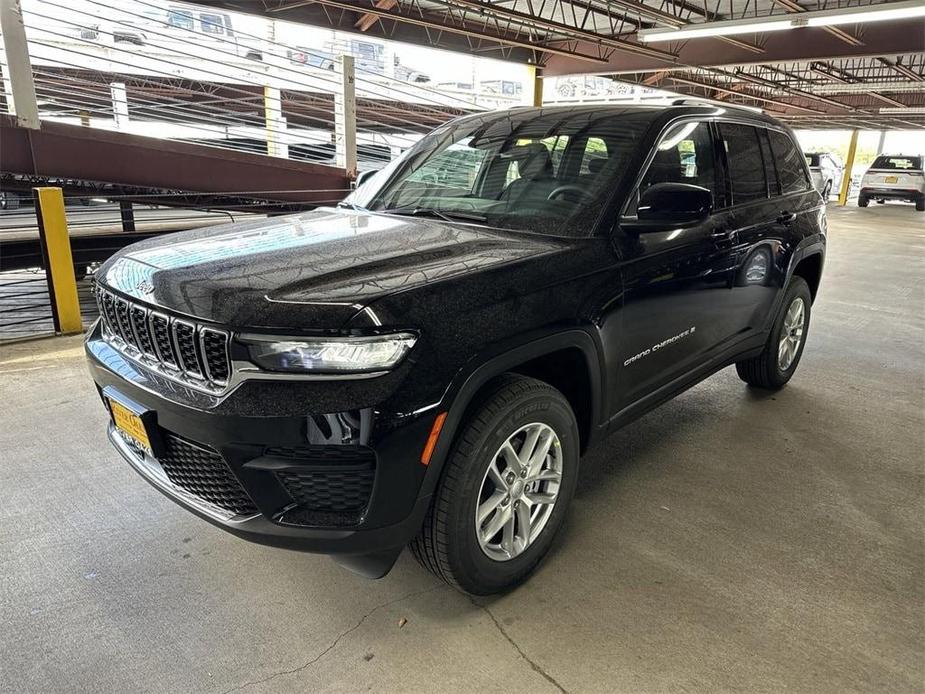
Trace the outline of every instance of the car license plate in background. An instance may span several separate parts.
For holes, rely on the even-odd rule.
[[[887,176],[884,178],[884,182],[888,184],[895,184],[899,181],[898,180],[896,176]]]
[[[149,455],[153,455],[153,450],[144,424],[141,418],[136,414],[123,405],[111,398],[108,399],[114,425],[122,432],[144,449]]]

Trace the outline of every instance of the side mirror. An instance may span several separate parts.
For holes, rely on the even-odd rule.
[[[365,170],[358,173],[355,180],[355,188],[358,188],[366,181],[379,171],[379,169],[368,169],[370,170]]]
[[[713,211],[713,194],[708,189],[695,185],[671,182],[654,184],[643,191],[637,207],[638,222],[628,225],[636,231],[651,231],[692,226],[706,219]]]

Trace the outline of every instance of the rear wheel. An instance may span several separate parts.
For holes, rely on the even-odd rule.
[[[507,373],[489,387],[479,405],[464,422],[444,468],[442,478],[419,535],[411,544],[412,553],[425,568],[455,587],[472,594],[492,594],[511,588],[528,577],[546,554],[563,521],[577,482],[579,443],[577,424],[568,402],[558,390],[538,380]]]
[[[925,198],[921,198],[915,201],[915,209],[918,211],[925,211]]]
[[[802,277],[797,276],[792,278],[785,295],[782,310],[776,321],[763,351],[756,357],[736,363],[736,369],[740,378],[751,386],[772,389],[780,388],[787,383],[795,372],[802,355],[809,326],[812,296],[808,285]]]
[[[869,203],[869,199],[861,195],[858,199],[858,206],[862,208],[864,208],[868,207]]]

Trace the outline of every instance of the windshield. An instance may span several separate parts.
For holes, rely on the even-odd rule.
[[[431,133],[399,159],[375,175],[344,202],[372,210],[408,214],[428,213],[436,216],[559,236],[588,236],[621,176],[628,173],[628,164],[652,116],[645,113],[621,114],[562,110],[494,113],[451,123]]]
[[[922,170],[922,164],[921,157],[915,156],[878,156],[869,168],[876,169],[906,170],[910,169],[917,170]]]

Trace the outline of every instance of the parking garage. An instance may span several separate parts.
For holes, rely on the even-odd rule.
[[[338,0],[208,3],[0,0],[0,394],[1,681],[4,691],[344,691],[407,692],[920,691],[925,673],[922,431],[924,411],[922,265],[925,198],[925,17],[919,2],[759,2]]]

